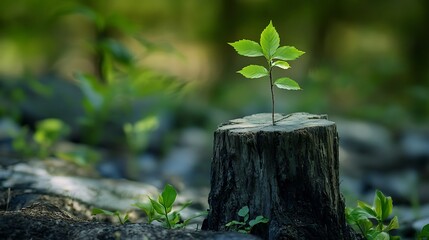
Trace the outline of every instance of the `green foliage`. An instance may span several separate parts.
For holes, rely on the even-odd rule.
[[[66,136],[70,132],[70,128],[63,122],[61,120],[52,118],[43,120],[36,123],[36,128],[34,134],[31,135],[27,127],[23,127],[19,133],[15,136],[13,142],[13,146],[14,150],[24,157],[34,157],[45,158],[53,154],[55,151],[54,147],[57,142]]]
[[[422,229],[418,236],[418,240],[428,240],[429,238],[429,224],[426,224]]]
[[[149,134],[156,129],[159,125],[158,119],[154,116],[150,116],[140,120],[133,124],[129,123],[124,124],[123,129],[125,133],[127,144],[132,152],[135,153],[139,151],[144,149],[147,145],[149,140]]]
[[[60,150],[55,151],[54,154],[57,157],[63,160],[68,161],[79,166],[83,167],[92,166],[97,162],[99,161],[101,157],[99,152],[92,148],[88,146],[84,145],[73,145],[70,149]]]
[[[250,232],[254,226],[260,223],[268,223],[269,221],[270,220],[260,215],[253,219],[249,221],[249,210],[248,206],[244,206],[239,210],[238,215],[244,220],[240,221],[234,220],[230,222],[225,225],[229,230],[232,230],[237,231],[243,233],[250,233]]]
[[[356,208],[346,208],[346,216],[347,222],[355,228],[355,230],[360,232],[364,235],[366,239],[370,240],[387,239],[397,239],[400,237],[388,235],[390,231],[399,228],[398,218],[395,216],[391,219],[387,225],[385,223],[389,218],[392,212],[393,206],[393,202],[391,197],[387,197],[380,191],[376,189],[376,193],[374,197],[374,201],[372,206],[359,200]]]
[[[265,28],[261,34],[260,40],[260,44],[250,40],[243,39],[229,44],[236,50],[238,54],[249,57],[255,57],[264,56],[267,61],[268,69],[263,66],[255,65],[249,65],[237,72],[248,78],[259,78],[269,76],[271,90],[272,104],[272,124],[275,125],[274,114],[274,94],[273,87],[274,85],[281,89],[292,90],[299,90],[301,89],[298,83],[289,78],[280,78],[274,81],[272,75],[272,71],[275,66],[281,69],[289,69],[290,65],[287,61],[294,60],[301,56],[304,52],[299,50],[292,46],[284,46],[280,47],[280,38],[278,33],[270,21],[269,25]]]
[[[101,214],[109,216],[116,216],[118,220],[122,225],[129,221],[129,214],[127,213],[123,216],[120,215],[122,214],[118,211],[113,212],[106,210],[98,208],[93,208],[92,211],[92,215],[96,215]]]
[[[40,159],[44,159],[50,156],[54,156],[82,167],[91,166],[100,159],[100,155],[98,151],[85,145],[73,144],[64,144],[64,146],[59,147],[58,143],[68,135],[70,131],[70,127],[62,121],[58,119],[47,119],[37,122],[35,132],[31,133],[27,126],[21,128],[13,138],[12,146],[15,152],[24,158],[32,158],[37,157]]]
[[[85,112],[85,116],[77,120],[82,129],[83,142],[91,145],[98,144],[103,141],[116,141],[112,143],[118,145],[124,143],[128,144],[128,148],[134,153],[143,149],[147,138],[149,130],[144,130],[144,137],[136,138],[135,135],[143,132],[136,126],[141,124],[139,119],[149,119],[153,122],[160,107],[164,105],[168,97],[179,92],[183,84],[173,77],[167,75],[163,72],[159,72],[142,66],[139,62],[144,56],[135,56],[123,39],[131,39],[140,44],[134,48],[140,47],[148,52],[155,51],[172,51],[163,47],[158,47],[159,43],[154,43],[143,38],[137,23],[129,19],[124,15],[107,13],[93,4],[84,3],[75,5],[65,11],[63,15],[80,15],[85,17],[94,28],[95,39],[91,43],[94,55],[92,59],[95,71],[91,73],[76,73],[75,77],[84,96],[82,104]],[[106,129],[113,126],[124,129],[125,135],[111,137]],[[143,105],[143,101],[149,101],[152,103]],[[137,114],[135,110],[138,106],[140,110]],[[128,123],[138,121],[135,125]]]
[[[41,121],[36,124],[36,130],[33,136],[33,138],[39,149],[39,157],[44,158],[48,156],[53,151],[53,147],[54,143],[58,142],[61,138],[65,137],[70,131],[69,127],[65,123],[58,119],[46,119]]]
[[[191,201],[187,202],[178,209],[177,210],[173,210],[174,203],[177,196],[177,192],[173,186],[169,184],[167,184],[161,194],[159,195],[157,201],[149,197],[149,202],[139,202],[132,205],[140,209],[145,212],[149,223],[152,223],[153,221],[157,221],[163,224],[163,226],[169,229],[173,229],[182,228],[186,227],[192,219],[205,215],[206,215],[206,211],[188,219],[182,221],[180,216],[180,212],[187,207],[192,203]]]

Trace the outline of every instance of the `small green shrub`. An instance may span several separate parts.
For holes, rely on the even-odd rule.
[[[154,221],[160,222],[163,226],[169,229],[176,229],[183,228],[187,226],[191,220],[196,218],[207,214],[207,212],[202,212],[190,218],[183,220],[181,219],[180,212],[190,205],[193,202],[188,201],[179,208],[173,211],[174,204],[177,196],[177,192],[173,186],[168,183],[164,188],[161,194],[159,195],[157,201],[149,197],[148,196],[149,202],[138,202],[132,205],[136,207],[145,212],[147,219],[148,223],[152,223]],[[102,214],[110,216],[117,216],[121,225],[128,221],[128,213],[123,218],[118,210],[113,212],[97,208],[92,209],[92,215]]]
[[[192,219],[202,216],[207,214],[207,212],[203,212],[193,217],[186,219],[182,221],[179,213],[193,202],[189,201],[187,202],[178,209],[177,210],[173,210],[174,203],[176,199],[177,195],[175,188],[171,185],[167,184],[164,188],[163,192],[158,196],[158,200],[155,200],[149,197],[149,202],[143,203],[138,203],[132,204],[145,212],[148,218],[148,222],[151,223],[154,221],[157,221],[163,224],[163,226],[169,229],[173,229],[182,228],[186,227]]]
[[[398,229],[399,225],[397,216],[394,216],[386,226],[385,223],[389,218],[392,212],[393,206],[393,202],[391,197],[387,197],[380,191],[376,189],[376,193],[374,197],[374,201],[372,206],[359,200],[356,208],[346,208],[346,218],[348,223],[353,226],[355,230],[363,234],[364,237],[369,240],[388,239],[399,239],[399,236],[391,236],[389,233],[391,230]]]
[[[229,230],[237,231],[243,233],[250,233],[250,232],[254,226],[260,223],[266,223],[270,220],[260,215],[258,216],[254,219],[249,221],[249,210],[248,206],[244,206],[239,210],[238,215],[243,219],[242,221],[238,221],[234,220],[230,222],[225,225]]]

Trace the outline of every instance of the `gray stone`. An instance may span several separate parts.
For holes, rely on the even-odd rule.
[[[404,133],[400,141],[400,147],[403,154],[405,158],[412,160],[421,160],[429,162],[429,130],[416,131],[418,130],[414,130],[412,131],[408,131]]]
[[[401,164],[397,148],[393,140],[392,135],[388,130],[379,125],[356,121],[350,121],[342,119],[336,119],[337,126],[340,139],[340,165],[343,172],[347,174],[358,176],[364,174],[365,169],[384,169],[394,167]]]

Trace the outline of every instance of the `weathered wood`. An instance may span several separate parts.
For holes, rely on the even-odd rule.
[[[335,123],[328,120],[326,116],[314,115],[303,113],[297,113],[284,116],[276,113],[276,126],[271,125],[270,114],[259,114],[233,120],[219,127],[214,134],[214,155],[211,168],[211,191],[209,195],[210,212],[207,218],[207,228],[211,230],[225,230],[225,224],[233,220],[239,220],[237,214],[238,210],[245,205],[249,206],[251,219],[261,214],[270,219],[269,223],[256,229],[255,234],[267,239],[353,239],[353,232],[346,224],[343,200],[340,193],[339,184],[338,137]]]

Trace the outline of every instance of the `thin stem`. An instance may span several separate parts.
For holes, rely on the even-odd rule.
[[[168,227],[168,229],[172,229],[172,227],[168,217],[168,214],[167,209],[165,205],[161,205],[164,207],[165,215]]]
[[[274,87],[272,76],[272,64],[270,60],[269,63],[269,70],[270,86],[272,102],[272,123],[273,127],[275,124],[274,117],[275,109],[275,105],[274,94],[273,85]]]

